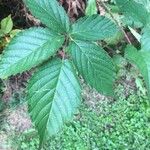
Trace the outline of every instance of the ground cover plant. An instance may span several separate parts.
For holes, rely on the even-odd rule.
[[[150,148],[150,137],[149,116],[150,110],[148,97],[140,91],[132,90],[129,86],[130,95],[127,99],[125,94],[126,90],[126,87],[120,84],[115,88],[115,93],[117,96],[119,98],[115,101],[109,98],[100,97],[103,101],[99,99],[98,95],[94,91],[88,89],[88,91],[83,97],[87,99],[81,104],[78,114],[74,118],[72,122],[65,124],[63,129],[55,138],[53,137],[50,138],[43,147],[43,150],[73,150],[71,149],[83,150],[100,149],[105,150],[106,148],[110,150],[115,149],[125,149],[142,150]],[[26,150],[28,149],[33,150],[38,149],[39,142],[37,133],[33,127],[22,133],[12,133],[8,140],[9,146],[12,149],[17,149]],[[126,76],[131,79],[131,73]],[[15,132],[9,128],[8,131],[9,132]],[[91,97],[88,99],[85,97]],[[144,91],[144,86],[142,86]],[[91,105],[94,103],[94,106]]]

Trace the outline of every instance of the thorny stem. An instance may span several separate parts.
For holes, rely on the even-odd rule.
[[[99,6],[99,1],[104,8],[110,15],[115,22],[119,27],[122,32],[123,32],[125,37],[129,44],[133,44],[132,43],[129,38],[128,36],[121,25],[120,24],[114,17],[110,10],[107,6],[102,0],[98,0],[97,3]]]

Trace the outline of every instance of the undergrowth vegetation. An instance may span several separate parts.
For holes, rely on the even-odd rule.
[[[118,95],[118,98],[115,102],[109,99],[105,99],[103,102],[98,99],[91,100],[96,103],[96,107],[92,108],[85,102],[81,107],[78,114],[71,123],[66,125],[61,133],[55,137],[50,138],[43,148],[43,150],[77,150],[103,150],[107,149],[111,150],[116,149],[124,149],[141,150],[150,149],[150,122],[149,118],[150,114],[150,104],[147,96],[131,91],[130,95],[126,100],[124,93],[125,88],[120,84],[116,90],[116,94]],[[34,150],[38,148],[39,143],[37,134],[34,129],[30,129],[17,137],[12,138],[13,142],[13,145],[19,149],[26,150],[31,149],[29,150]]]

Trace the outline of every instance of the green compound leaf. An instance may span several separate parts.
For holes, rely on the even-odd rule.
[[[55,33],[49,31],[49,29],[47,29],[39,27],[40,28],[31,28],[21,32],[17,34],[14,38],[9,44],[4,51],[4,54],[2,55],[2,59],[0,63],[0,78],[5,78],[11,75],[14,75],[30,69],[33,67],[34,67],[46,60],[51,56],[55,54],[58,49],[60,48],[64,41],[64,37]]]
[[[121,12],[127,17],[131,17],[130,20],[133,20],[135,22],[139,22],[143,24],[144,26],[148,23],[150,22],[150,15],[147,10],[144,6],[144,5],[141,4],[136,2],[133,0],[116,0],[116,2],[119,7]]]
[[[89,16],[94,15],[92,14],[97,14],[97,11],[96,0],[88,0],[88,4],[86,10],[86,15]]]
[[[79,74],[81,74],[86,82],[87,83],[98,91],[104,94],[109,96],[113,96],[113,85],[115,77],[115,68],[113,64],[112,60],[104,50],[100,47],[94,43],[81,41],[76,40],[71,43],[68,48],[72,56],[72,58],[76,67],[78,70]]]
[[[62,6],[61,7],[57,1],[58,0],[24,0],[27,6],[30,10],[34,16],[41,20],[43,24],[44,24],[52,30],[53,30],[60,33],[64,33],[69,31],[69,25],[70,27],[69,19],[65,11]]]
[[[75,39],[82,40],[101,40],[107,38],[108,38],[114,35],[118,30],[114,22],[107,18],[99,15],[93,15],[91,16],[87,16],[80,19],[74,24],[73,24],[71,33],[71,37]]]
[[[150,53],[150,27],[148,27],[143,30],[143,34],[141,40],[141,45],[142,51],[149,51]]]
[[[126,55],[126,57],[129,61],[137,66],[143,76],[146,83],[146,85],[148,89],[149,97],[150,95],[150,52],[146,51],[136,51],[138,50],[134,47],[130,45],[131,46],[127,46],[126,51],[125,57]]]
[[[39,68],[39,70],[31,79],[28,86],[28,98],[27,96],[29,107],[29,111],[31,115],[33,121],[34,121],[39,133],[41,144],[47,135],[51,136],[56,134],[62,127],[64,123],[65,122],[70,120],[75,112],[76,112],[78,106],[79,106],[81,99],[81,88],[77,78],[76,75],[74,68],[72,64],[69,60],[63,60],[54,58],[53,60],[45,64]]]

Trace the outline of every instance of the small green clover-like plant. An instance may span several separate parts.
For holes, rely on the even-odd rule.
[[[13,26],[13,22],[11,18],[11,15],[9,15],[9,16],[3,19],[0,24],[0,37],[6,36],[5,35],[10,33],[12,30]]]
[[[78,20],[74,24],[70,23],[69,18],[61,5],[55,0],[25,0],[25,3],[35,17],[41,20],[41,22],[48,27],[33,27],[20,32],[11,41],[4,51],[0,65],[0,77],[4,79],[10,76],[30,69],[37,66],[37,70],[28,83],[27,96],[29,110],[32,119],[39,133],[41,144],[47,136],[52,136],[59,132],[65,122],[71,119],[76,111],[81,101],[81,87],[79,82],[78,75],[81,75],[88,84],[99,92],[109,96],[113,96],[113,85],[115,78],[115,68],[111,58],[95,41],[108,38],[114,35],[118,30],[114,22],[107,18],[97,15],[86,16]]]
[[[14,29],[13,31],[13,22],[10,14],[9,16],[3,19],[2,20],[0,23],[0,38],[2,38],[6,36],[10,36],[10,38],[12,38],[19,32],[21,31],[18,29]]]
[[[21,31],[17,29],[13,29],[13,21],[11,17],[11,15],[10,15],[5,18],[1,20],[0,25],[0,54],[2,51],[3,47],[5,47],[16,34],[20,32]]]

